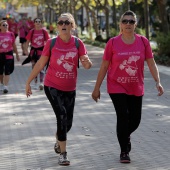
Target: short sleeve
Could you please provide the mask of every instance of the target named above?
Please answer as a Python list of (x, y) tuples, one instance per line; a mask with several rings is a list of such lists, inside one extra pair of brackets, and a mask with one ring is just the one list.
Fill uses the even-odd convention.
[(86, 55), (87, 54), (87, 50), (83, 42), (81, 42), (83, 41), (78, 38), (79, 43), (78, 54), (80, 56)]
[(149, 58), (153, 58), (154, 57), (153, 54), (151, 46), (149, 40), (145, 37), (143, 36), (141, 37), (145, 47), (145, 59)]
[(107, 43), (104, 51), (103, 60), (107, 60), (110, 61), (112, 57), (113, 53), (113, 38), (111, 38)]
[(50, 49), (51, 39), (48, 39), (47, 42), (44, 47), (42, 52), (42, 56), (48, 56), (49, 58), (50, 54)]

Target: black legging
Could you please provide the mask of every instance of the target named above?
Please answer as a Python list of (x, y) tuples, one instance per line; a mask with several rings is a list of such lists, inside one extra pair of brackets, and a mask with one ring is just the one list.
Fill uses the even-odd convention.
[(138, 96), (123, 94), (109, 94), (115, 108), (117, 116), (117, 135), (121, 150), (121, 152), (126, 152), (127, 150), (130, 134), (133, 132), (137, 129), (139, 125), (141, 120), (142, 106), (142, 97), (144, 96)]
[(76, 91), (70, 91), (68, 92), (55, 89), (55, 88), (44, 86), (44, 90), (47, 97), (51, 104), (56, 116), (57, 122), (57, 130), (56, 134), (58, 138), (59, 141), (66, 141), (67, 139), (67, 132), (71, 129), (73, 120), (73, 116), (74, 108), (75, 103)]

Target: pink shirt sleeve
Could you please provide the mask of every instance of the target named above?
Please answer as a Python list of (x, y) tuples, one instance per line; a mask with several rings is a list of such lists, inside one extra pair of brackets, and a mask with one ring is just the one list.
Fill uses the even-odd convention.
[(80, 56), (86, 55), (87, 53), (86, 47), (85, 46), (83, 42), (81, 42), (83, 41), (78, 38), (79, 43), (78, 54)]
[(50, 54), (50, 49), (51, 39), (48, 39), (43, 49), (42, 56), (48, 56), (49, 58)]
[(113, 43), (114, 39), (112, 37), (107, 43), (104, 51), (103, 60), (107, 60), (110, 61), (112, 57), (113, 53)]
[(153, 58), (154, 57), (153, 54), (152, 49), (150, 45), (149, 41), (146, 37), (142, 36), (141, 35), (141, 40), (142, 40), (145, 47), (145, 59), (149, 58)]

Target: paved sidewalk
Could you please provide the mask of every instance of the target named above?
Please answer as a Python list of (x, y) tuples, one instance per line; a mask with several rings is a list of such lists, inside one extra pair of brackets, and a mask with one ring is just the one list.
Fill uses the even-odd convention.
[[(77, 94), (74, 118), (74, 123), (72, 129), (68, 135), (68, 154), (71, 164), (69, 167), (62, 167), (58, 165), (58, 155), (54, 152), (53, 148), (55, 140), (56, 123), (54, 114), (49, 103), (46, 98), (43, 91), (33, 90), (33, 94), (30, 98), (26, 98), (24, 91), (25, 86), (25, 82), (31, 70), (30, 64), (21, 67), (24, 56), (19, 63), (15, 62), (16, 67), (14, 72), (11, 76), (9, 87), (9, 93), (5, 95), (0, 92), (0, 112), (1, 116), (0, 123), (0, 170), (58, 170), (62, 169), (75, 170), (170, 170), (170, 108), (170, 68), (159, 66), (162, 83), (165, 89), (165, 93), (162, 97), (157, 97), (157, 93), (154, 82), (147, 68), (145, 70), (145, 85), (146, 89), (143, 104), (143, 111), (142, 120), (140, 126), (132, 137), (132, 150), (130, 154), (132, 160), (131, 164), (119, 164), (119, 158), (120, 150), (116, 135), (116, 118), (115, 111), (106, 90), (105, 80), (101, 88), (101, 100), (96, 104), (91, 98), (91, 94), (99, 68), (103, 51), (101, 48), (91, 46), (87, 45), (89, 55), (92, 60), (94, 65), (91, 70), (85, 70), (80, 66), (78, 79)], [(20, 49), (19, 43), (18, 48)]]

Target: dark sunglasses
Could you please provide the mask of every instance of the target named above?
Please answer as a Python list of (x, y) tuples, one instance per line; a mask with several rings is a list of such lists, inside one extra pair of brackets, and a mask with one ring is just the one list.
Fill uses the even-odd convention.
[(67, 21), (69, 20), (63, 21), (61, 20), (56, 23), (61, 26), (64, 25), (62, 24), (68, 25), (72, 22)]
[(8, 25), (6, 24), (1, 25), (4, 27), (8, 27)]
[(35, 21), (35, 23), (41, 23), (41, 21)]
[(124, 24), (127, 24), (130, 23), (128, 24), (133, 25), (137, 22), (133, 20), (129, 20), (126, 19), (122, 20), (123, 25)]

